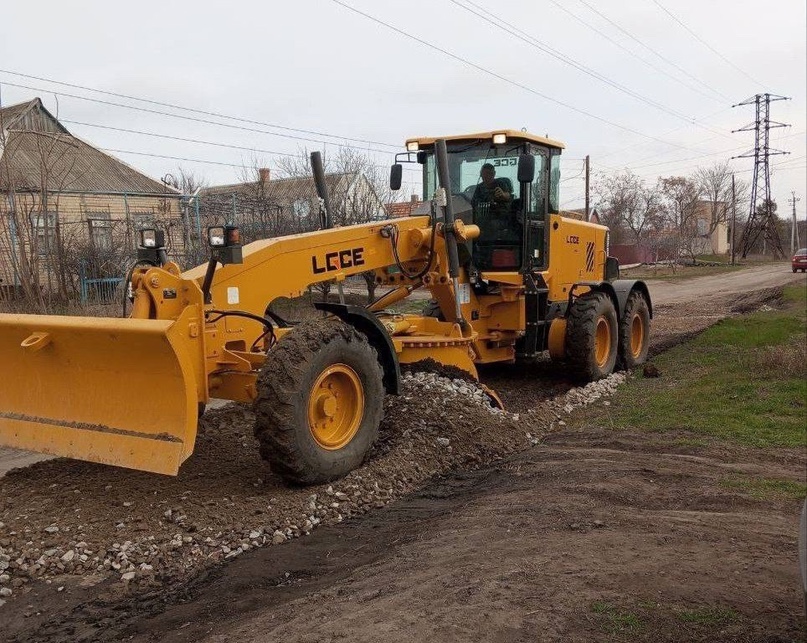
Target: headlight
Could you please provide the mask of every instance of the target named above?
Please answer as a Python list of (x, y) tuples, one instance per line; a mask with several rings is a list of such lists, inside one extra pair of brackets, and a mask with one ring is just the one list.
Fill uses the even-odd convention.
[(419, 143), (416, 141), (411, 141), (406, 143), (407, 151), (412, 152), (418, 151), (419, 149)]
[(498, 133), (493, 135), (493, 144), (499, 145), (501, 144), (505, 144), (506, 142), (506, 135), (502, 133)]
[(208, 227), (208, 233), (209, 245), (212, 247), (224, 247), (226, 244), (226, 235), (224, 226)]
[(228, 225), (222, 226), (213, 226), (208, 228), (208, 235), (209, 245), (214, 248), (225, 247), (231, 247), (240, 245), (241, 241), (240, 236), (240, 229), (236, 226)]
[(140, 246), (146, 248), (152, 248), (163, 247), (164, 243), (164, 237), (163, 232), (153, 228), (148, 228), (140, 230)]

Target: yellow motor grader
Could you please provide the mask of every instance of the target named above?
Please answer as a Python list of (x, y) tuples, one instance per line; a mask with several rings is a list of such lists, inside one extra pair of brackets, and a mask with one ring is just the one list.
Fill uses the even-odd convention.
[[(478, 378), (476, 365), (532, 359), (545, 352), (583, 381), (605, 377), (617, 367), (630, 368), (646, 360), (652, 309), (645, 283), (618, 279), (618, 261), (608, 256), (608, 228), (558, 215), (560, 142), (518, 131), (503, 130), (441, 138), (411, 138), (391, 169), (391, 188), (400, 188), (403, 162), (421, 166), (425, 201), (412, 216), (257, 241), (241, 247), (238, 229), (230, 224), (208, 228), (210, 263), (184, 272), (166, 256), (161, 230), (142, 230), (137, 265), (130, 273), (132, 312), (129, 318), (88, 318), (10, 314), (0, 315), (0, 359), (6, 375), (0, 389), (0, 444), (172, 476), (193, 452), (199, 418), (211, 397), (253, 403), (261, 454), (278, 474), (290, 483), (309, 484), (339, 478), (362, 463), (377, 436), (384, 395), (398, 393), (401, 366), (431, 360)], [(288, 322), (270, 309), (274, 299), (299, 296), (312, 284), (342, 280), (370, 270), (387, 292), (367, 306), (319, 302), (324, 317), (297, 324)], [(398, 314), (389, 308), (421, 287), (432, 297), (422, 314)], [(314, 155), (314, 177), (326, 215), (330, 208), (320, 159)]]

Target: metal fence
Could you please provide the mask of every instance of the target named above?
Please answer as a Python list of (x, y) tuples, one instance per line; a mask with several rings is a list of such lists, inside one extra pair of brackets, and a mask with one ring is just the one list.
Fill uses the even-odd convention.
[(317, 229), (321, 225), (318, 200), (312, 195), (282, 204), (268, 199), (234, 192), (229, 194), (193, 195), (95, 195), (62, 193), (50, 196), (45, 210), (33, 199), (27, 204), (19, 196), (15, 202), (16, 209), (9, 208), (0, 196), (0, 300), (25, 297), (33, 282), (47, 300), (77, 299), (83, 302), (104, 302), (119, 296), (125, 276), (136, 260), (139, 231), (153, 226), (164, 231), (169, 259), (178, 263), (183, 270), (203, 263), (208, 259), (207, 227), (228, 223), (238, 225), (244, 242)]

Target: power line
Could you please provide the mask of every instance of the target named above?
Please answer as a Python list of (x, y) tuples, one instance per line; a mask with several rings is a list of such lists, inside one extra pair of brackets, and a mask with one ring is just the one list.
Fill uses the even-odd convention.
[(780, 168), (778, 164), (775, 164), (771, 166), (772, 168), (772, 172), (774, 173), (795, 170), (802, 170), (807, 168), (807, 165), (795, 166), (789, 166)]
[(152, 153), (118, 149), (108, 148), (98, 148), (102, 152), (118, 154), (125, 154), (165, 159), (179, 161), (208, 164), (213, 165), (240, 168), (244, 168), (245, 165), (205, 159), (200, 159)]
[(744, 148), (734, 148), (729, 150), (723, 150), (716, 152), (699, 156), (673, 160), (639, 165), (633, 165), (632, 168), (636, 169), (666, 165), (688, 162), (689, 161), (712, 157), (713, 156), (722, 156), (739, 150)]
[(104, 95), (180, 110), (244, 123), (295, 132), (367, 144), (380, 145), (397, 148), (400, 146), (396, 144), (343, 136), (312, 130), (291, 127), (215, 112), (139, 97), (56, 80), (9, 70), (0, 69), (0, 73), (46, 82), (74, 89), (93, 92)]
[[(457, 0), (448, 0), (454, 5), (476, 16), (491, 25), (515, 37), (533, 47), (578, 70), (644, 103), (684, 121), (690, 123), (692, 119), (685, 115), (645, 96), (607, 77), (602, 74), (544, 43), (534, 36), (520, 29), (514, 25), (500, 18), (494, 20), (484, 13), (485, 9), (471, 0), (466, 0), (468, 7)], [(707, 126), (701, 126), (705, 129), (715, 131)]]
[(298, 156), (298, 154), (287, 152), (282, 152), (262, 149), (208, 141), (199, 139), (181, 137), (170, 135), (105, 125), (59, 118), (60, 122), (85, 127), (89, 127), (114, 131), (125, 133), (191, 143), (200, 144), (264, 154), (293, 157)]
[(581, 159), (583, 160), (583, 165), (580, 170), (578, 174), (568, 177), (561, 179), (560, 183), (563, 183), (571, 180), (578, 179), (585, 173), (585, 159)]
[[(125, 133), (198, 144), (265, 154), (290, 157), (299, 157), (300, 153), (283, 152), (216, 142), (192, 138), (187, 138), (170, 135), (99, 124), (76, 121), (68, 119), (60, 119), (60, 122), (65, 123), (120, 132)], [(420, 173), (417, 169), (404, 168), (405, 171)], [(388, 167), (372, 163), (373, 167), (382, 168)]]
[(384, 150), (368, 146), (358, 146), (286, 134), (226, 123), (217, 122), (212, 120), (178, 114), (110, 101), (37, 87), (2, 81), (3, 84), (36, 92), (42, 92), (104, 105), (163, 116), (237, 130), (310, 142), (365, 151), (372, 151), (384, 154), (393, 154), (391, 150)]
[[(627, 146), (610, 151), (598, 156), (598, 159), (606, 158), (615, 154), (622, 154), (627, 151), (635, 148), (649, 145), (649, 142), (642, 142), (640, 143), (633, 143)], [(702, 121), (708, 120), (727, 111), (731, 111), (731, 107), (726, 107), (722, 109), (698, 119), (694, 119), (691, 124)], [(687, 125), (682, 125), (665, 132), (660, 136), (667, 136), (681, 130), (686, 129)], [(648, 160), (662, 155), (668, 153), (665, 151), (661, 151), (639, 160)], [(715, 136), (699, 142), (706, 143), (719, 137)]]
[[(744, 149), (744, 147), (737, 147), (699, 156), (687, 158), (642, 165), (625, 164), (624, 168), (633, 171), (639, 169), (664, 165), (683, 163), (694, 160), (715, 156), (726, 155)], [(789, 169), (788, 164), (801, 160), (806, 156), (802, 155), (771, 165), (772, 168)], [(679, 172), (699, 167), (699, 164), (693, 164), (689, 163), (680, 168), (674, 168), (672, 172)], [(617, 172), (622, 169), (604, 165), (598, 162), (598, 166), (612, 172)], [(795, 136), (802, 136), (806, 133), (803, 131), (788, 135), (782, 138), (789, 138)], [(636, 172), (640, 176), (650, 176), (654, 172)], [(736, 173), (748, 172), (752, 171), (752, 168), (742, 170), (737, 170)]]
[[(717, 152), (705, 154), (698, 156), (681, 159), (665, 161), (650, 164), (636, 165), (632, 165), (632, 168), (650, 167), (659, 165), (672, 164), (714, 156), (736, 152), (744, 148), (732, 148)], [(805, 131), (801, 131), (786, 135), (779, 138), (779, 141), (796, 136), (804, 136)], [(662, 152), (636, 160), (638, 163), (658, 157), (666, 152)], [(610, 153), (598, 157), (598, 160), (607, 157)], [(607, 169), (615, 169), (615, 168), (604, 166)]]
[(571, 11), (557, 0), (548, 0), (555, 6), (566, 13), (575, 20), (597, 33), (617, 47), (621, 49), (640, 62), (660, 73), (666, 76), (677, 83), (711, 100), (718, 102), (722, 102), (722, 100), (684, 81), (663, 68), (640, 56), (614, 39), (604, 32)]
[[(113, 154), (124, 154), (172, 160), (221, 166), (243, 169), (247, 166), (243, 164), (238, 164), (212, 160), (160, 154), (149, 152), (145, 152), (130, 150), (107, 148), (96, 148), (103, 152)], [(408, 185), (420, 185), (416, 183), (404, 181), (403, 184)]]
[(730, 60), (706, 41), (704, 40), (681, 20), (657, 0), (652, 0), (655, 4), (684, 29), (695, 39), (725, 62), (758, 86), (764, 85)]
[(682, 73), (721, 98), (727, 102), (731, 99), (721, 92), (716, 90), (708, 84), (699, 79), (676, 63), (658, 52), (632, 34), (589, 3), (585, 0), (578, 0), (591, 11), (595, 13), (606, 21), (652, 54), (678, 70)]
[(383, 26), (401, 35), (433, 50), (443, 54), (461, 63), (485, 74), (575, 112), (624, 131), (677, 148), (698, 151), (691, 148), (660, 139), (627, 126), (622, 125), (573, 105), (552, 97), (537, 90), (482, 66), (456, 54), (379, 19), (352, 6), (341, 0), (330, 0), (334, 3), (375, 23)]

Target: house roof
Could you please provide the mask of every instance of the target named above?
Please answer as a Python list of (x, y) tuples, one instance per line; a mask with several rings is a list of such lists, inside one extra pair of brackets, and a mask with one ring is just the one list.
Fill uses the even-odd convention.
[[(266, 199), (282, 204), (289, 204), (298, 199), (309, 199), (316, 196), (316, 187), (312, 177), (295, 177), (291, 178), (272, 179), (265, 182), (257, 181), (214, 186), (202, 189), (200, 193), (203, 196), (227, 196), (233, 194), (249, 197), (256, 197), (261, 194), (261, 188)], [(337, 190), (344, 190), (355, 182), (360, 176), (356, 173), (332, 173), (325, 175), (326, 185), (330, 193), (334, 194)]]
[(146, 194), (179, 194), (177, 190), (169, 187), (73, 135), (43, 106), (40, 98), (28, 102), (0, 109), (3, 136), (0, 140), (0, 190), (40, 190), (44, 179), (48, 190), (68, 192)]
[(416, 201), (410, 200), (411, 201), (394, 202), (385, 204), (387, 215), (391, 218), (407, 217), (412, 215), (413, 211), (421, 205), (422, 205), (423, 201), (417, 200)]
[(69, 133), (44, 106), (38, 97), (26, 102), (0, 108), (0, 130), (20, 130), (37, 129), (56, 132)]

